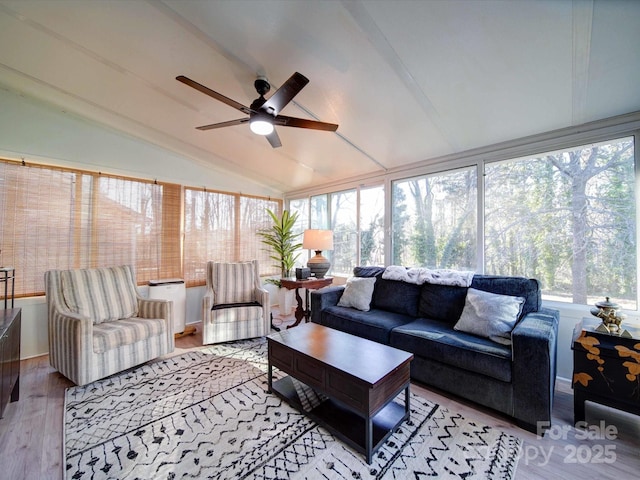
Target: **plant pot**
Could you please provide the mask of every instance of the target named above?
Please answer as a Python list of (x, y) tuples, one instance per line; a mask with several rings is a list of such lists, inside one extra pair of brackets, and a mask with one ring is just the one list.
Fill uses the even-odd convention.
[(277, 294), (279, 309), (281, 316), (286, 316), (291, 314), (295, 305), (295, 290), (291, 290), (284, 288), (279, 288)]

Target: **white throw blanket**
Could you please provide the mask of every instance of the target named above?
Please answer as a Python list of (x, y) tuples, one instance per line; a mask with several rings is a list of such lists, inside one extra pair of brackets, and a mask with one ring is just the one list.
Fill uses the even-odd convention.
[(408, 268), (400, 266), (387, 266), (381, 278), (385, 279), (402, 281), (420, 285), (426, 283), (454, 286), (469, 287), (472, 281), (474, 273), (473, 271), (461, 271), (446, 269)]

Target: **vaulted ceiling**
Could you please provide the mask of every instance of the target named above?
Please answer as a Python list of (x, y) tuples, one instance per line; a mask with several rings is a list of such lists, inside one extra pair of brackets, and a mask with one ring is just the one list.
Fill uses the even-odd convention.
[[(631, 0), (429, 1), (365, 1), (257, 0), (253, 1), (141, 0), (0, 0), (0, 87), (21, 92), (181, 154), (188, 160), (236, 172), (279, 191), (288, 192), (397, 168), (436, 157), (640, 110), (640, 2)], [(277, 127), (283, 147), (274, 150), (264, 138), (251, 133), (247, 124), (202, 132), (194, 127), (243, 117), (238, 111), (174, 80), (182, 74), (247, 106), (257, 95), (252, 83), (259, 74), (268, 77), (274, 91), (297, 70), (311, 81), (281, 113), (340, 124), (336, 133)]]

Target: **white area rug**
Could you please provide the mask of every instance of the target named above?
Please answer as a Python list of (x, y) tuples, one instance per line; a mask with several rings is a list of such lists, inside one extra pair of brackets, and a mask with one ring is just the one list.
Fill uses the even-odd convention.
[(266, 340), (261, 339), (214, 346), (143, 366), (83, 387), (72, 387), (66, 390), (64, 425), (65, 475), (67, 479), (174, 479), (181, 478), (250, 479), (418, 479), (422, 478), (509, 479), (514, 477), (521, 440), (498, 430), (466, 419), (416, 395), (411, 396), (411, 419), (403, 423), (374, 456), (372, 464), (367, 465), (362, 454), (355, 452), (274, 395), (266, 393)]

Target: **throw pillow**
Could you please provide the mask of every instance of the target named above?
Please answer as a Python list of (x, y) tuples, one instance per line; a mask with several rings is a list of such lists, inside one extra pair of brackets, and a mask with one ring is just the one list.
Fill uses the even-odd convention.
[(376, 278), (372, 277), (367, 278), (363, 277), (350, 277), (347, 281), (344, 291), (338, 303), (338, 306), (351, 307), (364, 311), (369, 311)]
[(511, 333), (519, 317), (525, 298), (496, 294), (480, 290), (469, 288), (467, 294), (463, 311), (460, 318), (453, 328), (456, 330), (481, 336), (504, 345), (511, 345)]

